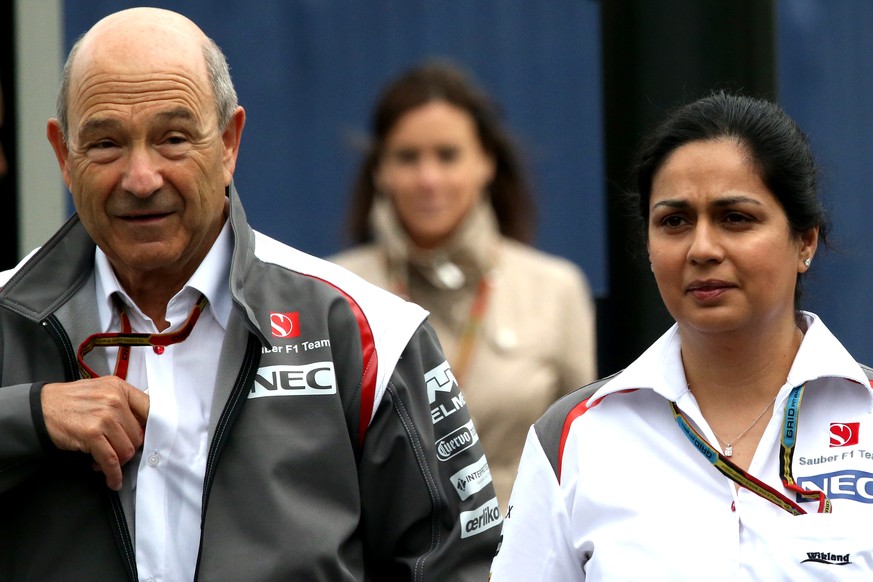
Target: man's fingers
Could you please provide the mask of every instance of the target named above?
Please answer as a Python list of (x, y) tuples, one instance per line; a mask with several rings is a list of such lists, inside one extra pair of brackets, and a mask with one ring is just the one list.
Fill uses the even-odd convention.
[(128, 402), (132, 413), (139, 422), (141, 426), (145, 427), (148, 416), (150, 405), (150, 400), (147, 394), (131, 386), (127, 391)]
[(122, 474), (121, 463), (113, 447), (108, 440), (105, 439), (101, 442), (97, 442), (91, 451), (92, 456), (100, 471), (105, 474), (107, 487), (115, 491), (120, 491), (122, 484)]
[(132, 458), (144, 440), (144, 431), (149, 409), (149, 399), (146, 394), (117, 377), (105, 377), (62, 384), (54, 383), (44, 385), (41, 395), (43, 414), (50, 437), (59, 448), (66, 450), (77, 450), (91, 454), (99, 469), (105, 473), (108, 487), (116, 490), (120, 489), (122, 477), (121, 466)]
[(130, 414), (121, 419), (112, 419), (102, 426), (103, 433), (94, 438), (98, 446), (102, 445), (104, 440), (110, 446), (119, 464), (123, 465), (135, 455), (137, 449), (142, 445), (144, 438), (143, 428), (137, 422), (134, 416)]

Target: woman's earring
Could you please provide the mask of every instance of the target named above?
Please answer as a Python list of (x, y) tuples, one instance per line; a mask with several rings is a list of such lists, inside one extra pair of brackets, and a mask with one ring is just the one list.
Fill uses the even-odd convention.
[(803, 263), (805, 267), (809, 268), (811, 264), (811, 258), (808, 257), (803, 259)]

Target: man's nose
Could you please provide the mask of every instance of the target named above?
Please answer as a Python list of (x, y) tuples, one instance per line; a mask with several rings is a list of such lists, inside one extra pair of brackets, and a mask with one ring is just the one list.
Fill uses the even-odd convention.
[(123, 189), (137, 196), (145, 197), (150, 195), (161, 187), (163, 183), (163, 179), (160, 169), (161, 159), (158, 153), (147, 147), (139, 146), (132, 148), (129, 153), (127, 167), (123, 177), (121, 185)]

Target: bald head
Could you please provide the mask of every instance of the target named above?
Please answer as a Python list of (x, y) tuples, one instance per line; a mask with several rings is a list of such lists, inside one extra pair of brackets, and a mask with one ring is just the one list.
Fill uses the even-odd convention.
[(178, 72), (211, 93), (210, 98), (214, 101), (219, 129), (225, 127), (237, 106), (237, 96), (231, 80), (226, 60), (219, 47), (191, 20), (175, 12), (156, 8), (134, 8), (114, 13), (100, 20), (74, 44), (66, 61), (57, 106), (57, 115), (64, 138), (68, 140), (70, 104), (75, 101), (83, 80), (95, 74), (111, 75), (115, 72), (147, 76), (153, 73)]
[(205, 35), (194, 22), (182, 15), (172, 11), (158, 8), (144, 7), (138, 7), (112, 13), (94, 24), (90, 30), (84, 35), (84, 39), (93, 38), (100, 38), (105, 35), (104, 39), (123, 39), (125, 35), (150, 34), (160, 35), (166, 33), (178, 35), (180, 42), (188, 38), (196, 41), (206, 39)]

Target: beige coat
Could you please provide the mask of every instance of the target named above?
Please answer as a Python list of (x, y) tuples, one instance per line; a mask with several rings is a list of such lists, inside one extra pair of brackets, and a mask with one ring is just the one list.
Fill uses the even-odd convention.
[[(477, 205), (448, 243), (434, 252), (414, 248), (400, 226), (388, 201), (379, 199), (371, 216), (376, 242), (349, 250), (330, 258), (373, 283), (409, 298), (431, 312), (430, 318), (460, 384), (475, 423), (492, 472), (495, 489), (502, 508), (506, 508), (527, 431), (553, 401), (564, 394), (595, 379), (595, 321), (593, 301), (582, 271), (572, 263), (501, 236), (489, 204)], [(488, 277), (484, 314), (474, 336), (470, 328), (471, 311), (482, 276)], [(473, 335), (469, 350), (461, 336), (467, 332)], [(464, 367), (461, 362), (463, 352), (469, 352), (469, 365)]]

